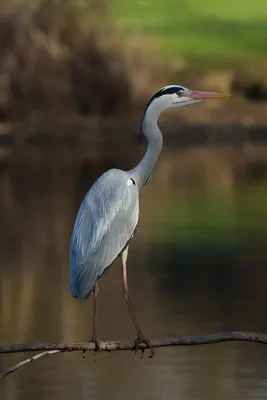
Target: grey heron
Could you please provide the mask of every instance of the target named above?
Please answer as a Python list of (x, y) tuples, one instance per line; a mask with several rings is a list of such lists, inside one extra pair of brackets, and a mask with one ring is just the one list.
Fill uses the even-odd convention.
[(78, 299), (87, 299), (93, 291), (94, 304), (93, 309), (93, 329), (92, 340), (95, 344), (95, 349), (99, 351), (99, 341), (96, 332), (97, 299), (99, 291), (97, 282), (120, 255), (122, 261), (123, 291), (137, 334), (137, 338), (135, 342), (135, 350), (137, 351), (140, 344), (145, 343), (151, 350), (150, 358), (154, 355), (154, 350), (149, 340), (145, 338), (135, 318), (129, 295), (126, 266), (129, 244), (135, 233), (139, 217), (139, 193), (151, 177), (159, 159), (163, 143), (162, 134), (158, 126), (157, 121), (162, 112), (171, 107), (179, 107), (200, 102), (205, 99), (220, 98), (226, 98), (230, 95), (222, 93), (193, 91), (178, 85), (169, 85), (162, 88), (150, 99), (144, 112), (141, 124), (141, 133), (146, 137), (148, 144), (146, 152), (140, 163), (134, 168), (128, 171), (113, 169), (109, 170), (97, 179), (84, 198), (77, 215), (71, 240), (70, 251), (70, 283), (72, 296)]

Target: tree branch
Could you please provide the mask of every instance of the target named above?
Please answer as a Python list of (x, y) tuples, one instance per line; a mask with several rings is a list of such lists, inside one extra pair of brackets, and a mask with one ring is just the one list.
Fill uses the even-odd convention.
[[(163, 337), (165, 338), (155, 338), (150, 340), (154, 348), (158, 347), (179, 346), (185, 346), (211, 344), (232, 341), (244, 341), (267, 344), (267, 334), (261, 333), (242, 331), (230, 331), (221, 333), (184, 336), (175, 338)], [(95, 344), (90, 342), (80, 343), (76, 343), (72, 342), (68, 343), (58, 343), (38, 343), (16, 344), (10, 344), (0, 345), (0, 353), (13, 353), (33, 351), (42, 351), (42, 352), (19, 363), (1, 374), (0, 375), (0, 379), (26, 364), (30, 362), (49, 355), (57, 354), (61, 352), (82, 351), (95, 351)], [(134, 350), (135, 343), (134, 340), (126, 340), (122, 341), (100, 341), (100, 350), (108, 352), (122, 350)], [(146, 344), (141, 344), (138, 348), (143, 351), (148, 348)]]
[(9, 369), (0, 374), (0, 379), (9, 374), (15, 371), (21, 367), (28, 363), (49, 355), (56, 354), (62, 352), (59, 350), (50, 350), (52, 351), (48, 351), (40, 353), (34, 356), (24, 360), (21, 362), (15, 365)]

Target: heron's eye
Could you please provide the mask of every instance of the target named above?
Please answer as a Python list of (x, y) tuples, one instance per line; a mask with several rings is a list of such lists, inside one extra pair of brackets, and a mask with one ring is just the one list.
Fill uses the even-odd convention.
[(184, 92), (181, 88), (179, 91), (178, 89), (177, 96), (180, 97), (183, 95)]

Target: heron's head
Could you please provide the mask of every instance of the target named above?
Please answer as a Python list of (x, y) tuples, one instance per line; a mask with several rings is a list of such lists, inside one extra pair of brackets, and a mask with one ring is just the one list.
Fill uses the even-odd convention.
[(139, 138), (141, 139), (146, 130), (147, 127), (152, 125), (156, 123), (159, 116), (163, 111), (171, 107), (179, 107), (196, 103), (209, 99), (225, 99), (230, 97), (230, 94), (213, 92), (204, 92), (191, 90), (179, 85), (169, 85), (162, 88), (157, 92), (153, 96), (148, 103), (142, 118), (140, 133)]
[(228, 98), (231, 96), (225, 93), (209, 92), (203, 92), (199, 91), (191, 90), (179, 85), (170, 85), (162, 88), (157, 92), (155, 94), (148, 103), (147, 108), (151, 105), (162, 110), (172, 107), (179, 107), (200, 102), (207, 99), (221, 98), (222, 99)]

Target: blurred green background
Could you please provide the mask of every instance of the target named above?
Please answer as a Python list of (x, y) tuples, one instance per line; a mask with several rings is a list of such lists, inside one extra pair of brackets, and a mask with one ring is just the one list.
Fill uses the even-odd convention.
[[(123, 1), (115, 0), (105, 1), (41, 0), (33, 2), (16, 0), (8, 2), (2, 1), (2, 12), (0, 16), (1, 51), (0, 70), (0, 121), (5, 122), (21, 121), (30, 123), (31, 131), (36, 127), (39, 133), (43, 128), (61, 122), (63, 126), (67, 116), (78, 124), (83, 124), (80, 118), (100, 116), (114, 118), (119, 113), (125, 115), (142, 110), (147, 100), (160, 86), (172, 82), (179, 82), (191, 87), (228, 91), (234, 94), (231, 106), (222, 102), (214, 113), (209, 112), (211, 106), (204, 104), (202, 113), (183, 112), (186, 122), (248, 123), (261, 124), (266, 122), (263, 104), (248, 104), (247, 101), (265, 100), (267, 96), (266, 67), (266, 29), (267, 5), (259, 0), (252, 2), (238, 0), (233, 3), (229, 0), (222, 3), (207, 1), (199, 3), (195, 0), (138, 1), (130, 0)], [(61, 130), (57, 124), (56, 133)], [(82, 129), (78, 126), (77, 135)]]
[(119, 0), (110, 0), (109, 5), (110, 16), (115, 19), (121, 33), (127, 37), (134, 35), (140, 35), (147, 46), (148, 51), (153, 53), (154, 57), (163, 57), (170, 60), (174, 60), (180, 57), (184, 58), (194, 65), (196, 70), (198, 61), (208, 69), (211, 68), (211, 60), (218, 68), (222, 63), (226, 63), (230, 66), (242, 63), (245, 70), (248, 64), (254, 64), (266, 59), (266, 46), (267, 34), (266, 30), (267, 12), (267, 5), (263, 0), (247, 1), (237, 0), (233, 1), (229, 0), (218, 2), (207, 0), (202, 1), (194, 0), (142, 0), (127, 0), (123, 2)]

